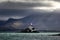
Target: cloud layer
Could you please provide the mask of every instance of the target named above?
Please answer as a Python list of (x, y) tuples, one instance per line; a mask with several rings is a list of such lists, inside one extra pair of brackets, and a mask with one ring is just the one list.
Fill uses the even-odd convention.
[[(21, 17), (19, 18), (21, 18), (28, 15), (33, 14), (36, 12), (46, 12), (44, 13), (49, 12), (54, 12), (55, 10), (59, 9), (60, 11), (60, 2), (59, 4), (60, 0), (8, 0), (10, 1), (4, 0), (0, 0), (0, 20), (7, 19), (10, 17), (17, 18)], [(9, 10), (6, 10), (7, 9)], [(14, 9), (14, 10), (13, 11), (13, 9)], [(56, 11), (56, 12), (57, 12), (58, 11)]]

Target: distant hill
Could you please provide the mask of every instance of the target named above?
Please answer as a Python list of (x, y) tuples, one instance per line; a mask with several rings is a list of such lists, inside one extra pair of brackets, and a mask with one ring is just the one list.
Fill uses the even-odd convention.
[[(2, 29), (6, 29), (5, 28), (10, 30), (11, 29), (15, 30), (16, 29), (23, 29), (27, 27), (29, 27), (27, 26), (31, 23), (34, 25), (32, 26), (40, 30), (54, 30), (59, 31), (60, 29), (60, 14), (55, 13), (57, 14), (51, 13), (47, 13), (43, 14), (45, 13), (41, 13), (39, 14), (33, 14), (20, 19), (13, 19), (11, 18), (6, 21), (5, 24), (2, 25)], [(2, 23), (3, 23), (3, 22), (2, 21)]]
[(6, 21), (4, 21), (0, 20), (0, 26), (4, 24)]

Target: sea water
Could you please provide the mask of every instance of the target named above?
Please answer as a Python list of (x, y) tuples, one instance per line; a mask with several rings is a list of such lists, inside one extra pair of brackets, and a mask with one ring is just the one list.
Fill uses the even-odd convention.
[(48, 35), (59, 34), (57, 33), (0, 33), (0, 40), (60, 40), (60, 36), (50, 36)]

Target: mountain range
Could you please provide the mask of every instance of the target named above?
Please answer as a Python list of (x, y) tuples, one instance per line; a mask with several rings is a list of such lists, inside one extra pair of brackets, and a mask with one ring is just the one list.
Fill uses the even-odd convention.
[(44, 13), (46, 14), (42, 13), (38, 13), (40, 14), (33, 14), (20, 19), (16, 19), (10, 18), (6, 21), (0, 21), (0, 29), (1, 31), (5, 30), (3, 31), (7, 30), (6, 31), (11, 30), (15, 30), (18, 29), (16, 30), (20, 29), (24, 29), (28, 27), (30, 23), (32, 23), (34, 28), (36, 28), (40, 30), (53, 30), (60, 31), (60, 14), (56, 13), (55, 14), (53, 13)]

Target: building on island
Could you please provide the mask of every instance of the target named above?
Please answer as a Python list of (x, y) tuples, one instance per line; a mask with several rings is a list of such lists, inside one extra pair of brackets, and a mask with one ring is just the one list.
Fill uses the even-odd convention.
[(36, 28), (34, 28), (32, 23), (30, 23), (30, 25), (28, 27), (21, 31), (21, 32), (30, 33), (35, 33), (36, 32), (37, 33), (38, 32)]

